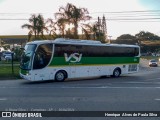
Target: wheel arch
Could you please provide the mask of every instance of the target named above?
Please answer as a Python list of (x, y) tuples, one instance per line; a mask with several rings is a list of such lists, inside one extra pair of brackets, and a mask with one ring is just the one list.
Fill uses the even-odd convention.
[[(119, 77), (121, 75), (122, 71), (120, 67), (116, 67), (113, 71), (111, 76), (114, 77)], [(117, 76), (115, 75), (115, 71), (118, 70), (119, 71), (119, 75)]]
[(56, 74), (59, 72), (63, 72), (65, 76), (65, 79), (68, 78), (68, 74), (66, 70), (59, 70), (55, 73), (54, 77), (55, 79)]
[(120, 67), (116, 67), (113, 71), (115, 70), (119, 70), (121, 75), (122, 71)]

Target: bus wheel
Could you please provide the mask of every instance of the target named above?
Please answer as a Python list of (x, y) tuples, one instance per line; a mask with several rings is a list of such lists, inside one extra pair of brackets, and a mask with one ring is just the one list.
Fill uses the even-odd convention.
[(116, 68), (113, 72), (113, 77), (119, 77), (121, 73), (121, 72), (120, 68)]
[(55, 80), (59, 82), (63, 82), (65, 80), (66, 76), (64, 72), (62, 71), (58, 71), (55, 76)]

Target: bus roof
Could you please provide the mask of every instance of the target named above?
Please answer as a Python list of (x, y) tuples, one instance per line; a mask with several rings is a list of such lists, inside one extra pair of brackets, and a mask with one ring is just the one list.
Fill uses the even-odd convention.
[(43, 40), (33, 41), (26, 44), (37, 44), (38, 45), (47, 43), (58, 44), (65, 44), (80, 45), (86, 45), (101, 46), (111, 46), (126, 47), (140, 47), (138, 45), (134, 45), (120, 44), (115, 44), (101, 43), (100, 41), (88, 40), (73, 39), (58, 38), (54, 40)]

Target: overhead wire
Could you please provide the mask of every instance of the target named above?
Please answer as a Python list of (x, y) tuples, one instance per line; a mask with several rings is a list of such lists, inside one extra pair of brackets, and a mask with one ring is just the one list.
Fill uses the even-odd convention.
[[(100, 12), (92, 12), (87, 15), (95, 15), (93, 16), (95, 17), (90, 20), (97, 21), (97, 18), (95, 18), (101, 15), (104, 15), (105, 16), (107, 21), (111, 21), (124, 22), (122, 21), (127, 22), (125, 21), (130, 22), (143, 22), (141, 21), (146, 22), (160, 22), (159, 19), (160, 21), (160, 10), (146, 10), (142, 11), (125, 11), (109, 12), (104, 12), (106, 11)], [(49, 14), (53, 15), (50, 17), (54, 16), (54, 13), (48, 13), (50, 12), (42, 13), (25, 13), (19, 12), (21, 13), (0, 13), (0, 20), (28, 20), (28, 17), (33, 14), (40, 14), (44, 15)], [(55, 20), (54, 18), (53, 20)]]

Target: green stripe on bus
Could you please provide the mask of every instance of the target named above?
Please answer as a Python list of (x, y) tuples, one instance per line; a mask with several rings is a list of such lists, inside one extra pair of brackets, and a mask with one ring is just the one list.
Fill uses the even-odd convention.
[[(69, 66), (79, 67), (80, 66), (112, 66), (119, 65), (117, 66), (122, 65), (135, 65), (139, 63), (132, 63), (126, 64), (128, 63), (118, 64), (87, 64), (89, 65), (85, 64), (86, 65), (82, 64), (76, 64), (72, 63), (74, 64), (69, 64)], [(68, 65), (53, 65), (51, 66), (51, 65), (47, 67), (68, 67)]]
[(137, 64), (139, 63), (139, 59), (141, 58), (137, 57), (81, 57), (83, 58), (79, 61), (81, 62), (75, 62), (77, 63), (71, 62), (66, 62), (64, 57), (54, 57), (51, 62), (49, 66), (60, 66), (73, 65), (71, 64), (76, 65), (106, 65), (121, 64)]

